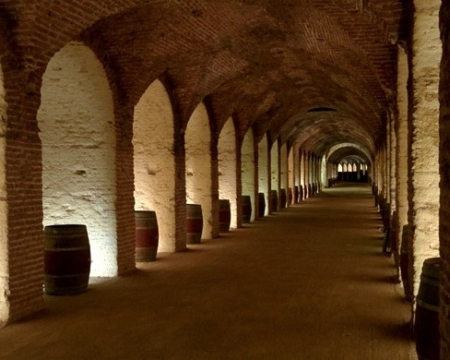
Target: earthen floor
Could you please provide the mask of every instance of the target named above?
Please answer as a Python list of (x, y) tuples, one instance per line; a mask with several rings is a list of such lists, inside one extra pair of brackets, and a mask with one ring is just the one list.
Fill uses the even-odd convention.
[(346, 184), (330, 189), (297, 205), (200, 245), (190, 247), (189, 251), (162, 255), (155, 263), (139, 264), (138, 271), (128, 276), (93, 282), (88, 292), (72, 297), (45, 297), (45, 310), (32, 318), (0, 329), (0, 359), (224, 359), (403, 360), (417, 359), (409, 330), (410, 310), (402, 295), (402, 288), (395, 282), (396, 274), (392, 259), (381, 254), (382, 243), (381, 222), (374, 207), (369, 186)]

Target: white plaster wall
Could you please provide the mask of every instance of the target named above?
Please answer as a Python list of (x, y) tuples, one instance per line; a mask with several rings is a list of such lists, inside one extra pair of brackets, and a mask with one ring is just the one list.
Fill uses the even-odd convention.
[(70, 42), (51, 58), (43, 77), (41, 105), (37, 115), (42, 145), (44, 225), (78, 223), (87, 225), (91, 249), (91, 276), (113, 276), (117, 274), (116, 208), (115, 137), (113, 98), (104, 69), (92, 51), (80, 42)]
[(403, 230), (403, 226), (408, 223), (408, 189), (407, 185), (408, 177), (408, 98), (407, 90), (408, 72), (408, 62), (407, 55), (404, 49), (399, 46), (398, 53), (397, 93), (398, 116), (397, 135), (397, 144), (396, 161), (397, 165), (396, 172), (396, 205), (398, 217), (398, 229), (399, 239), (402, 239)]
[(328, 178), (331, 177), (331, 173), (328, 169), (329, 165), (326, 160), (326, 156), (324, 155), (321, 160), (320, 173), (321, 175), (320, 180), (321, 178), (321, 183), (323, 187), (327, 187), (328, 185)]
[(280, 181), (279, 174), (280, 169), (279, 160), (279, 154), (278, 141), (275, 141), (272, 145), (270, 152), (271, 159), (270, 162), (271, 184), (271, 189), (273, 190), (277, 190), (279, 196)]
[(423, 261), (430, 257), (439, 256), (439, 236), (438, 232), (439, 224), (439, 165), (438, 161), (439, 151), (439, 85), (440, 63), (442, 52), (439, 27), (439, 11), (441, 4), (441, 0), (415, 0), (414, 4), (416, 9), (414, 18), (412, 71), (414, 92), (413, 125), (412, 161), (413, 183), (413, 203), (415, 232), (413, 241), (414, 261), (414, 294), (417, 294)]
[(250, 128), (245, 135), (241, 148), (241, 168), (242, 175), (241, 179), (242, 185), (242, 195), (249, 195), (251, 198), (252, 210), (251, 221), (255, 220), (255, 214), (257, 209), (255, 207), (255, 165), (254, 142), (254, 138), (252, 130)]
[(134, 162), (135, 190), (135, 210), (152, 210), (156, 212), (159, 232), (159, 252), (175, 252), (175, 158), (173, 154), (174, 143), (174, 122), (170, 100), (165, 88), (159, 80), (155, 80), (148, 88), (142, 96), (135, 108), (133, 130)]
[(305, 185), (305, 156), (304, 152), (300, 149), (300, 185), (303, 186)]
[(232, 118), (229, 118), (222, 129), (219, 137), (218, 150), (219, 172), (219, 195), (220, 199), (226, 199), (230, 200), (231, 214), (231, 219), (230, 228), (237, 228), (237, 189), (236, 166), (236, 137), (235, 130)]
[(186, 189), (187, 203), (202, 205), (203, 224), (202, 239), (212, 239), (212, 192), (211, 169), (211, 158), (210, 154), (211, 148), (211, 140), (209, 120), (206, 108), (204, 104), (200, 103), (194, 111), (189, 120), (185, 134), (186, 158)]
[(289, 152), (288, 157), (288, 187), (291, 188), (292, 194), (292, 204), (294, 204), (296, 199), (295, 198), (296, 175), (295, 159), (294, 152), (294, 147), (292, 146)]
[(294, 167), (294, 184), (300, 187), (300, 172), (301, 160), (298, 147), (295, 143), (293, 146)]
[(7, 105), (5, 98), (5, 94), (3, 82), (3, 72), (0, 64), (0, 324), (7, 322), (9, 315), (9, 305), (7, 297), (9, 290), (8, 279), (9, 275), (8, 266), (8, 246), (7, 215), (8, 209), (6, 199), (7, 195), (6, 190), (6, 170), (5, 149), (6, 143), (5, 139), (6, 133), (7, 113), (6, 115)]
[(395, 120), (393, 116), (390, 122), (390, 152), (389, 156), (390, 164), (390, 190), (391, 216), (396, 209), (396, 204), (395, 200), (396, 196), (396, 180), (397, 182), (396, 173), (396, 169), (397, 165), (396, 162), (397, 140), (395, 129)]
[(264, 215), (267, 216), (269, 213), (270, 193), (269, 186), (269, 163), (268, 158), (269, 154), (268, 145), (267, 135), (265, 134), (261, 141), (258, 144), (258, 192), (261, 192), (265, 194), (265, 198), (266, 204), (265, 211)]
[(309, 192), (308, 186), (310, 183), (310, 158), (309, 153), (306, 152), (304, 155), (304, 197), (307, 198), (311, 196), (311, 195)]
[(285, 143), (281, 145), (280, 150), (280, 157), (279, 161), (280, 175), (279, 182), (280, 180), (280, 188), (284, 188), (286, 192), (286, 207), (290, 206), (289, 201), (289, 194), (288, 187), (289, 189), (288, 180), (288, 163), (287, 150), (286, 143)]

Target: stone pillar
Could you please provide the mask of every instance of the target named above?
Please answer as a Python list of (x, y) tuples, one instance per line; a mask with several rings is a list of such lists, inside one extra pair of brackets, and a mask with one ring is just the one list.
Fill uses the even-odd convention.
[(396, 209), (396, 204), (395, 200), (396, 196), (396, 168), (397, 166), (396, 161), (397, 143), (396, 130), (395, 132), (396, 124), (396, 116), (392, 116), (388, 116), (390, 140), (389, 153), (389, 201), (391, 205), (390, 214), (391, 216)]
[(442, 47), (439, 37), (438, 15), (441, 4), (441, 0), (414, 0), (415, 9), (411, 43), (411, 60), (410, 76), (412, 80), (409, 97), (409, 101), (412, 130), (411, 157), (412, 161), (412, 178), (410, 190), (410, 222), (415, 228), (413, 240), (413, 294), (417, 295), (423, 261), (427, 258), (439, 255), (439, 239), (438, 235), (439, 221), (439, 170), (438, 166), (439, 148), (439, 106), (438, 91), (440, 62), (442, 51)]
[(407, 54), (403, 48), (399, 46), (398, 53), (398, 65), (397, 88), (397, 110), (398, 108), (397, 120), (395, 129), (397, 142), (395, 179), (396, 192), (395, 201), (398, 218), (398, 226), (397, 231), (399, 235), (399, 239), (402, 239), (403, 233), (403, 226), (408, 224), (408, 178), (409, 168), (408, 163), (409, 159), (408, 123), (408, 100), (407, 95), (408, 65)]
[(450, 143), (450, 45), (450, 1), (443, 1), (440, 15), (441, 37), (443, 44), (443, 51), (440, 76), (440, 171), (441, 179), (440, 210), (440, 240), (441, 274), (440, 320), (441, 342), (441, 359), (450, 359), (450, 249)]

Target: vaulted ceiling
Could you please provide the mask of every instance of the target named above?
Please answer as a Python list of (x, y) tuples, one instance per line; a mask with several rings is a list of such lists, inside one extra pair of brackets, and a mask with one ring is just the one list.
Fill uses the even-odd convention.
[[(403, 3), (399, 0), (136, 0), (89, 0), (58, 5), (60, 13), (54, 2), (45, 0), (36, 3), (36, 9), (46, 16), (46, 23), (76, 22), (78, 18), (92, 19), (77, 27), (77, 36), (94, 48), (98, 55), (113, 68), (121, 88), (122, 102), (134, 105), (153, 80), (163, 78), (170, 89), (178, 119), (184, 124), (200, 101), (206, 101), (219, 129), (230, 116), (234, 116), (241, 136), (252, 126), (258, 138), (267, 132), (272, 140), (279, 137), (291, 145), (295, 144), (324, 155), (332, 146), (342, 143), (352, 143), (365, 148), (372, 155), (384, 135), (388, 108), (395, 103), (397, 46)], [(78, 10), (66, 14), (71, 7)]]

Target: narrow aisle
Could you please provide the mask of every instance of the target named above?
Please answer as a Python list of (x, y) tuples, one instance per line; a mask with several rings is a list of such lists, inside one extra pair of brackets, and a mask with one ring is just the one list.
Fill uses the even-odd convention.
[(381, 224), (372, 201), (369, 187), (356, 186), (334, 188), (291, 208), (213, 240), (191, 248), (188, 252), (162, 256), (157, 262), (143, 265), (136, 274), (91, 285), (88, 293), (71, 297), (46, 297), (47, 310), (35, 318), (0, 329), (0, 359), (242, 359), (383, 360), (388, 359), (405, 360), (416, 359), (413, 343), (408, 337), (409, 307), (403, 300), (401, 288), (393, 282), (395, 271), (392, 260), (381, 254), (382, 233), (378, 230)]

